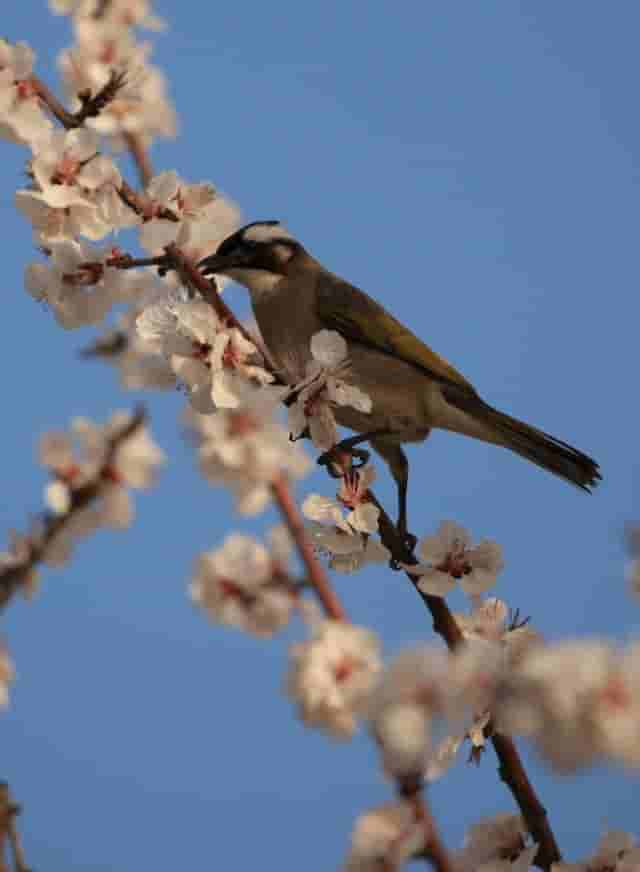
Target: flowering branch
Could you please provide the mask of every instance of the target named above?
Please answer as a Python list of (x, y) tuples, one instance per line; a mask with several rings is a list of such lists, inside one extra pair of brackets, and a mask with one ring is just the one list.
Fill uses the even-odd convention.
[(100, 495), (105, 482), (111, 480), (113, 463), (117, 450), (145, 424), (146, 414), (143, 408), (139, 407), (129, 419), (112, 433), (108, 439), (102, 464), (91, 478), (78, 487), (69, 489), (69, 505), (67, 511), (61, 514), (47, 514), (30, 535), (18, 538), (13, 549), (14, 553), (7, 557), (4, 567), (0, 562), (0, 610), (5, 608), (14, 594), (21, 588), (27, 587), (37, 565), (45, 556), (48, 548), (56, 537), (72, 526), (79, 514)]

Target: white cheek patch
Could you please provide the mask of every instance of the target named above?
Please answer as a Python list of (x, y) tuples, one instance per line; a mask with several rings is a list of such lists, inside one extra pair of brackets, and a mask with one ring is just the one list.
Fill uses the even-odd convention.
[(275, 225), (257, 224), (248, 228), (243, 235), (244, 239), (249, 241), (262, 243), (271, 241), (276, 239), (293, 238), (291, 234), (280, 224)]
[(279, 244), (275, 244), (272, 248), (275, 257), (279, 263), (284, 264), (290, 260), (292, 256), (292, 252), (291, 248), (285, 245)]
[(248, 288), (253, 299), (258, 299), (275, 291), (283, 277), (277, 274), (261, 270), (255, 270), (247, 268), (232, 268), (225, 271), (225, 274), (234, 281)]

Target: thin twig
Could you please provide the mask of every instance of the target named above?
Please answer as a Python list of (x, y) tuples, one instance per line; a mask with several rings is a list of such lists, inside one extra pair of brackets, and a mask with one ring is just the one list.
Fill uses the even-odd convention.
[(36, 76), (30, 76), (29, 83), (33, 91), (48, 108), (57, 120), (68, 130), (82, 127), (87, 118), (96, 118), (115, 97), (126, 81), (126, 72), (112, 70), (107, 83), (93, 95), (89, 92), (81, 92), (78, 96), (82, 104), (80, 109), (74, 113), (70, 112), (41, 79)]
[(292, 496), (287, 480), (282, 476), (272, 483), (272, 492), (276, 503), (294, 541), (307, 573), (308, 581), (314, 590), (328, 617), (334, 620), (343, 621), (348, 621), (346, 613), (339, 599), (331, 586), (324, 568), (315, 555), (314, 550), (307, 536), (303, 520)]

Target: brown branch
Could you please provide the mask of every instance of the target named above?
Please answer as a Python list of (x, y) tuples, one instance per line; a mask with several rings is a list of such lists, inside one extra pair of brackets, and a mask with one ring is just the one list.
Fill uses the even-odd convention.
[(561, 860), (561, 855), (548, 819), (546, 810), (540, 801), (528, 777), (512, 737), (493, 732), (491, 739), (499, 764), (498, 770), (500, 777), (515, 798), (532, 837), (539, 847), (534, 863), (544, 870), (550, 869), (551, 865)]
[(348, 620), (345, 610), (330, 583), (324, 568), (317, 558), (313, 548), (307, 536), (303, 520), (292, 496), (287, 480), (283, 476), (272, 482), (272, 491), (274, 499), (295, 543), (297, 549), (306, 569), (308, 582), (314, 590), (328, 617), (334, 620), (343, 621)]
[(25, 860), (20, 838), (16, 824), (16, 818), (20, 811), (20, 807), (11, 800), (8, 783), (0, 783), (0, 872), (8, 872), (9, 868), (6, 859), (6, 844), (10, 847), (13, 860), (13, 867), (16, 872), (31, 872)]
[(41, 79), (36, 76), (29, 77), (29, 83), (33, 91), (47, 107), (57, 120), (68, 130), (81, 127), (88, 118), (97, 117), (115, 97), (126, 81), (126, 72), (111, 70), (108, 82), (94, 94), (85, 90), (77, 95), (81, 103), (81, 108), (75, 113), (70, 112)]
[(125, 132), (123, 136), (126, 146), (130, 153), (136, 167), (143, 188), (146, 188), (154, 174), (149, 155), (142, 140), (137, 134), (130, 132)]
[(71, 502), (68, 511), (62, 515), (47, 514), (36, 532), (27, 537), (25, 545), (26, 551), (24, 558), (0, 570), (0, 611), (5, 608), (15, 593), (25, 584), (25, 580), (43, 558), (54, 537), (62, 532), (70, 523), (76, 514), (87, 506), (100, 495), (105, 479), (107, 479), (118, 447), (144, 424), (146, 414), (143, 408), (139, 407), (124, 426), (110, 438), (102, 466), (91, 480), (81, 486), (71, 490), (70, 496)]

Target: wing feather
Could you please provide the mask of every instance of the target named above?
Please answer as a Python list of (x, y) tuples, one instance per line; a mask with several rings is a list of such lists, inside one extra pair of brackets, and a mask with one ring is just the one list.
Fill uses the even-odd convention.
[(344, 281), (333, 276), (320, 281), (316, 298), (317, 313), (326, 328), (336, 330), (346, 338), (401, 359), (419, 369), (436, 380), (445, 384), (457, 386), (475, 394), (475, 389), (456, 369), (419, 339), (407, 328), (364, 292)]

